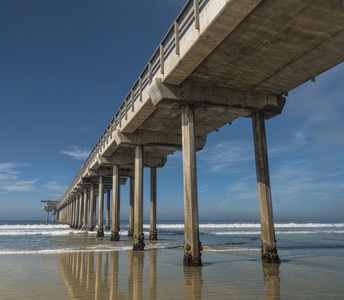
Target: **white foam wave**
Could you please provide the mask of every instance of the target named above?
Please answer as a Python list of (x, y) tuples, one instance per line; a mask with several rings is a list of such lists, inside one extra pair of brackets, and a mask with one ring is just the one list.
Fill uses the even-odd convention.
[(228, 248), (216, 249), (208, 247), (202, 251), (205, 252), (224, 252), (243, 251), (261, 251), (261, 249), (256, 247), (237, 248), (237, 247), (232, 248)]
[[(340, 228), (344, 228), (344, 223), (298, 223), (293, 222), (289, 223), (274, 223), (275, 228), (333, 228), (331, 227)], [(203, 229), (212, 228), (260, 228), (260, 223), (205, 223), (203, 224), (199, 224), (199, 227)], [(184, 224), (157, 224), (157, 228), (164, 229), (184, 229)], [(144, 224), (143, 227), (148, 228), (151, 226), (148, 224)]]
[(81, 234), (87, 232), (79, 230), (81, 231), (75, 230), (71, 231), (63, 230), (65, 231), (59, 230), (55, 230), (57, 231), (11, 231), (1, 232), (0, 230), (0, 236), (11, 236), (30, 235), (45, 235), (60, 236), (72, 234)]
[(17, 254), (60, 254), (64, 253), (81, 252), (99, 252), (120, 251), (128, 251), (132, 250), (132, 246), (127, 246), (106, 248), (100, 247), (95, 248), (91, 248), (93, 247), (82, 249), (52, 249), (32, 250), (18, 250), (20, 251), (14, 250), (6, 250), (0, 251), (0, 255)]
[[(344, 232), (344, 231), (340, 230), (335, 230), (309, 231), (304, 230), (300, 231), (276, 231), (276, 234), (317, 234), (321, 233), (328, 234), (343, 234)], [(259, 235), (262, 233), (259, 231), (224, 231), (222, 232), (210, 232), (207, 234), (220, 235)]]
[(45, 224), (27, 225), (18, 225), (20, 224), (14, 225), (10, 225), (6, 224), (4, 225), (0, 225), (0, 230), (5, 229), (66, 229), (70, 227), (69, 225), (63, 224)]

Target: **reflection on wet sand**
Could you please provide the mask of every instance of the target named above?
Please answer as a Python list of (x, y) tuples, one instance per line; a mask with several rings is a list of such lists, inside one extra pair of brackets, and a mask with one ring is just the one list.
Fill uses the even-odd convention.
[[(210, 286), (209, 278), (204, 280), (204, 276), (209, 276), (206, 267), (193, 268), (191, 267), (175, 267), (172, 271), (161, 261), (157, 262), (158, 250), (150, 250), (152, 251), (136, 252), (132, 251), (124, 252), (83, 252), (65, 253), (58, 256), (58, 262), (60, 274), (66, 290), (69, 299), (75, 299), (165, 299), (182, 297), (184, 299), (204, 299), (214, 296), (214, 287)], [(264, 279), (266, 299), (280, 299), (280, 287), (279, 264), (272, 264), (262, 263)], [(231, 294), (241, 287), (234, 287), (229, 276), (228, 282), (221, 286), (222, 292), (221, 296)], [(184, 272), (184, 281), (182, 278), (182, 272)]]
[(186, 295), (186, 299), (201, 299), (202, 295), (203, 282), (202, 273), (202, 267), (195, 268), (193, 267), (184, 267), (184, 275), (185, 285)]
[(266, 299), (270, 300), (275, 299), (280, 299), (280, 279), (279, 272), (280, 264), (278, 264), (262, 262), (264, 278), (265, 285), (266, 291)]

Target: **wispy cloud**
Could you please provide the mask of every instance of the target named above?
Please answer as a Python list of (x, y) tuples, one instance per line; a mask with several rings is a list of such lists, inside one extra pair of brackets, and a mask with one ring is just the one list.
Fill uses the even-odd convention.
[(65, 185), (60, 183), (56, 181), (50, 181), (43, 185), (43, 186), (48, 189), (53, 191), (54, 192), (63, 192), (67, 190), (68, 189), (68, 185)]
[(241, 163), (249, 161), (254, 159), (253, 145), (250, 141), (246, 140), (238, 140), (234, 141), (222, 141), (215, 144), (199, 152), (198, 157), (201, 162), (205, 164), (210, 172), (221, 173), (230, 173), (232, 170), (231, 166)]
[(246, 176), (239, 179), (239, 180), (228, 186), (228, 192), (225, 200), (221, 202), (218, 204), (218, 208), (221, 208), (227, 204), (233, 201), (244, 200), (251, 200), (253, 201), (257, 199), (257, 190), (256, 179), (255, 174), (251, 174), (253, 175)]
[(60, 151), (60, 153), (71, 156), (72, 157), (75, 159), (80, 160), (85, 160), (89, 155), (91, 151), (92, 150), (88, 148), (84, 149), (79, 148), (81, 147), (75, 146), (70, 146), (69, 148), (71, 149), (67, 150)]
[(198, 188), (199, 193), (202, 193), (206, 191), (209, 185), (207, 183), (206, 185), (200, 186)]
[[(322, 203), (332, 200), (336, 195), (341, 198), (342, 192), (344, 189), (344, 183), (341, 179), (344, 175), (344, 171), (340, 170), (332, 173), (323, 173), (319, 171), (315, 171), (309, 161), (302, 159), (295, 159), (286, 161), (271, 173), (271, 187), (273, 198), (273, 204), (279, 203), (284, 207), (296, 202), (301, 203), (309, 203), (310, 201), (315, 204)], [(228, 192), (225, 200), (218, 204), (219, 209), (230, 204), (228, 203), (246, 200), (256, 201), (258, 198), (256, 177), (254, 173), (249, 176), (241, 177), (227, 187)]]
[(37, 180), (28, 181), (18, 180), (17, 181), (10, 183), (8, 183), (2, 186), (0, 186), (1, 189), (7, 191), (31, 191), (35, 189), (35, 185), (37, 181)]
[[(206, 149), (199, 153), (198, 157), (207, 167), (209, 172), (220, 173), (229, 173), (238, 172), (237, 165), (243, 166), (243, 164), (252, 162), (253, 164), (255, 158), (253, 141), (249, 140), (233, 140), (231, 141), (219, 142)], [(268, 150), (269, 157), (272, 157), (280, 155), (291, 150), (289, 145), (276, 145), (278, 146), (270, 147)]]
[(17, 168), (24, 167), (30, 166), (28, 164), (20, 163), (6, 162), (8, 163), (0, 163), (0, 190), (5, 191), (31, 191), (35, 189), (35, 185), (37, 181), (36, 179), (27, 181), (28, 180), (20, 180), (19, 175), (23, 172)]

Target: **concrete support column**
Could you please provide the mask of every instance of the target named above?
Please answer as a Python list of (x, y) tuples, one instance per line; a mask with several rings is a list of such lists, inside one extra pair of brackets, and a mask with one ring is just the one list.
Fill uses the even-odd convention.
[(105, 177), (101, 176), (99, 178), (99, 198), (98, 217), (98, 224), (97, 237), (103, 237), (104, 235), (103, 223), (104, 207), (104, 178)]
[(271, 192), (268, 159), (264, 114), (257, 112), (252, 115), (253, 132), (255, 153), (258, 192), (261, 228), (261, 248), (263, 261), (274, 263), (281, 263), (277, 253), (273, 217)]
[(88, 220), (87, 216), (88, 208), (88, 193), (87, 189), (84, 190), (83, 199), (84, 203), (83, 208), (83, 229), (86, 229)]
[(88, 230), (90, 231), (94, 231), (95, 225), (94, 214), (93, 214), (95, 203), (95, 188), (94, 183), (91, 183), (90, 194), (90, 199), (89, 216), (89, 221)]
[(68, 205), (68, 223), (71, 227), (72, 221), (72, 203), (71, 201)]
[(119, 223), (120, 225), (120, 194), (119, 173), (119, 166), (114, 164), (113, 169), (113, 184), (112, 191), (113, 195), (112, 206), (112, 220), (111, 241), (119, 241), (120, 237), (119, 234), (120, 228)]
[(81, 193), (79, 196), (79, 213), (78, 224), (78, 228), (81, 229), (83, 224), (83, 218), (82, 220), (83, 210), (83, 198)]
[(47, 211), (46, 220), (46, 224), (48, 224), (49, 218), (49, 211)]
[(97, 197), (96, 193), (95, 192), (94, 198), (93, 213), (93, 223), (95, 229), (96, 212)]
[(68, 205), (68, 223), (70, 226), (71, 228), (72, 220), (72, 203), (71, 201)]
[(74, 228), (78, 228), (79, 211), (79, 196), (76, 196), (75, 201), (75, 209), (74, 224)]
[(129, 209), (129, 224), (128, 237), (133, 237), (134, 235), (134, 203), (135, 185), (135, 179), (131, 177), (130, 178), (130, 190)]
[(134, 210), (134, 238), (133, 251), (143, 251), (145, 246), (144, 240), (143, 225), (143, 152), (144, 150), (142, 145), (136, 145), (135, 148), (135, 187)]
[(182, 106), (182, 139), (183, 161), (184, 200), (184, 215), (185, 229), (184, 252), (184, 266), (202, 266), (201, 255), (201, 243), (199, 239), (198, 201), (197, 186), (196, 150), (195, 143), (195, 115), (194, 108), (190, 106)]
[(74, 198), (71, 203), (71, 223), (70, 227), (73, 227), (74, 225), (74, 219), (75, 207)]
[(73, 202), (73, 211), (72, 228), (75, 228), (76, 224), (76, 219), (77, 211), (76, 200), (74, 197)]
[(156, 215), (156, 205), (157, 185), (157, 171), (156, 167), (151, 167), (150, 186), (150, 231), (149, 240), (157, 240)]
[(110, 229), (110, 189), (107, 189), (106, 194), (107, 194), (106, 211), (106, 225), (105, 229), (108, 230)]
[(54, 224), (54, 218), (55, 216), (52, 211), (51, 215), (52, 219), (52, 224)]

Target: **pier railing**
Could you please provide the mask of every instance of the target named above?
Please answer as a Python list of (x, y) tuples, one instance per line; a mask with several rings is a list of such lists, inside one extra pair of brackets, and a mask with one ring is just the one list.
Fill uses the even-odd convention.
[(159, 72), (164, 76), (164, 63), (173, 50), (179, 57), (179, 44), (187, 30), (188, 30), (193, 23), (196, 29), (200, 29), (199, 14), (208, 3), (211, 0), (188, 0), (180, 13), (169, 29), (159, 45), (125, 98), (98, 141), (92, 150), (90, 154), (75, 177), (73, 181), (65, 193), (61, 200), (64, 200), (69, 194), (81, 177), (84, 172), (93, 164), (98, 154), (104, 149), (106, 145), (112, 137), (113, 132), (122, 127), (122, 122), (123, 118), (127, 121), (129, 109), (130, 110), (135, 113), (135, 102), (139, 101), (142, 102), (142, 98), (143, 92), (152, 81), (152, 78)]

